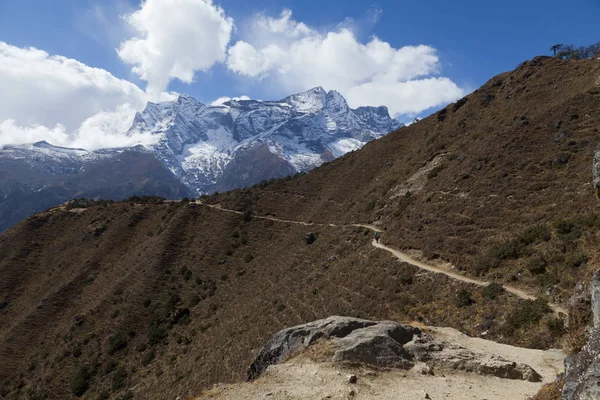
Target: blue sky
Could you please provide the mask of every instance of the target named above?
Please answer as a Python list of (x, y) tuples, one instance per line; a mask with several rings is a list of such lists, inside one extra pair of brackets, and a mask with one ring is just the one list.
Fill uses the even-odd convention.
[[(555, 43), (589, 44), (599, 41), (597, 19), (600, 14), (600, 2), (596, 0), (494, 1), (466, 0), (458, 2), (442, 1), (366, 1), (344, 0), (311, 1), (289, 0), (219, 0), (210, 4), (211, 10), (219, 10), (224, 26), (232, 29), (220, 52), (207, 46), (200, 51), (175, 39), (166, 49), (182, 47), (181, 53), (172, 51), (171, 58), (188, 57), (190, 53), (216, 52), (211, 61), (189, 58), (189, 63), (196, 65), (211, 64), (197, 69), (191, 67), (193, 82), (185, 83), (176, 78), (168, 78), (165, 86), (158, 70), (172, 60), (146, 59), (145, 69), (156, 76), (152, 84), (160, 90), (191, 94), (205, 103), (221, 97), (246, 95), (260, 99), (277, 99), (295, 91), (306, 90), (317, 85), (341, 91), (353, 106), (362, 102), (374, 105), (385, 104), (401, 121), (423, 115), (476, 88), (495, 75), (513, 68), (521, 62), (540, 54), (549, 54), (548, 48)], [(126, 54), (115, 51), (125, 42), (144, 35), (121, 17), (139, 10), (142, 4), (137, 0), (0, 0), (0, 42), (19, 49), (30, 47), (78, 61), (87, 66), (106, 70), (114, 77), (131, 82), (144, 91), (148, 81), (132, 69), (144, 62), (135, 49)], [(393, 72), (382, 67), (361, 71), (362, 56), (369, 57), (374, 53), (364, 48), (358, 53), (350, 51), (332, 57), (342, 75), (348, 71), (349, 76), (342, 78), (332, 71), (319, 72), (319, 68), (328, 68), (319, 60), (297, 60), (292, 64), (286, 61), (297, 48), (300, 39), (290, 32), (294, 29), (301, 31), (300, 38), (320, 44), (330, 33), (351, 32), (354, 47), (367, 46), (375, 37), (390, 48), (385, 57), (404, 57)], [(396, 91), (414, 92), (400, 96), (382, 91), (390, 86), (371, 82), (385, 75), (394, 82), (417, 84), (421, 80), (444, 78), (444, 82), (427, 81), (427, 86), (397, 86)], [(256, 21), (283, 21), (283, 10), (291, 10), (291, 16), (285, 22), (286, 35), (274, 31), (256, 33)], [(0, 114), (0, 121), (10, 119), (20, 126), (40, 124), (52, 126), (62, 121), (49, 118), (24, 120), (16, 107), (12, 105), (14, 116)], [(231, 56), (231, 48), (237, 48), (240, 41), (251, 44), (250, 51), (240, 52), (238, 59)], [(396, 53), (404, 46), (428, 46), (407, 55)], [(269, 44), (277, 44), (283, 55), (273, 58), (266, 49)], [(81, 109), (81, 120), (92, 111), (105, 110), (114, 104), (108, 102), (99, 109)], [(209, 0), (149, 0), (158, 4), (185, 1), (190, 4)], [(146, 18), (142, 23), (150, 30), (164, 28)], [(189, 26), (204, 26), (204, 22), (191, 20)], [(320, 58), (328, 55), (328, 47), (322, 49)], [(198, 31), (198, 35), (212, 35), (211, 31)], [(419, 70), (409, 74), (401, 68)], [(57, 95), (48, 95), (51, 102)], [(412, 107), (405, 104), (414, 103), (419, 105)]]

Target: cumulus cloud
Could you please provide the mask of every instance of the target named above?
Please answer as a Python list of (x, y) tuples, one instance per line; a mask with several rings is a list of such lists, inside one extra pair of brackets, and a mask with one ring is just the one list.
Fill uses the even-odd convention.
[(0, 97), (0, 122), (11, 118), (20, 124), (54, 126), (61, 123), (68, 130), (74, 130), (86, 119), (100, 111), (113, 110), (124, 104), (130, 104), (134, 109), (142, 108), (146, 101), (146, 94), (132, 83), (115, 77), (106, 70), (90, 67), (75, 60), (60, 56), (49, 55), (47, 52), (33, 48), (19, 48), (0, 41), (0, 86), (4, 95)]
[(129, 104), (125, 104), (112, 111), (104, 111), (94, 115), (83, 122), (79, 128), (73, 131), (68, 131), (63, 124), (57, 124), (52, 128), (37, 124), (33, 125), (21, 125), (12, 119), (0, 121), (0, 147), (9, 144), (17, 145), (46, 141), (53, 145), (91, 150), (106, 148), (127, 147), (137, 145), (150, 145), (155, 143), (160, 139), (160, 135), (153, 135), (149, 132), (135, 133), (127, 137), (125, 133), (131, 127), (136, 110), (132, 108)]
[[(126, 137), (125, 133), (131, 125), (136, 111), (143, 109), (146, 103), (146, 94), (134, 84), (117, 78), (105, 70), (90, 67), (75, 60), (60, 56), (53, 56), (43, 51), (33, 48), (18, 48), (0, 41), (0, 86), (6, 95), (0, 97), (0, 145), (28, 143), (45, 140), (55, 145), (93, 149), (105, 147), (115, 147), (139, 143), (148, 143), (156, 139), (147, 136), (141, 137)], [(171, 98), (174, 94), (162, 93), (163, 99)]]
[(368, 43), (361, 43), (351, 29), (342, 24), (337, 30), (324, 33), (292, 19), (291, 11), (286, 10), (277, 18), (260, 14), (255, 17), (247, 34), (228, 50), (227, 67), (237, 74), (256, 79), (269, 81), (287, 91), (301, 91), (316, 86), (325, 86), (339, 91), (347, 97), (351, 107), (385, 104), (393, 114), (414, 113), (455, 100), (464, 94), (463, 90), (448, 78), (433, 78), (441, 72), (437, 50), (427, 45), (407, 46), (397, 49), (374, 36)]
[(156, 99), (161, 92), (165, 90), (172, 79), (178, 79), (186, 83), (192, 83), (196, 71), (207, 71), (215, 64), (225, 61), (226, 51), (234, 25), (232, 19), (226, 16), (223, 9), (213, 4), (212, 0), (144, 0), (138, 10), (126, 16), (126, 21), (137, 31), (136, 36), (122, 43), (117, 51), (119, 56), (124, 62), (133, 66), (132, 71), (148, 83), (147, 92), (151, 99)]

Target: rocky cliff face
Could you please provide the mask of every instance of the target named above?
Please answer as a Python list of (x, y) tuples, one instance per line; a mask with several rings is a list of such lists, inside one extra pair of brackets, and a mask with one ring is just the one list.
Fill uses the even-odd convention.
[(565, 374), (562, 400), (588, 400), (600, 398), (600, 287), (600, 269), (594, 274), (591, 286), (591, 300), (593, 316), (593, 323), (589, 329), (589, 340), (580, 353), (569, 357), (565, 360)]

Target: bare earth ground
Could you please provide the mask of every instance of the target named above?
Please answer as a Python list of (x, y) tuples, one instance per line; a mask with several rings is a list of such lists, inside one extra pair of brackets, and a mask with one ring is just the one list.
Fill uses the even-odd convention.
[[(469, 337), (452, 328), (437, 328), (431, 327), (427, 330), (444, 339), (478, 353), (498, 356), (530, 365), (543, 377), (543, 382), (535, 383), (526, 381), (506, 379), (452, 371), (435, 371), (435, 376), (424, 375), (415, 369), (408, 371), (395, 370), (389, 371), (373, 371), (363, 367), (350, 367), (335, 365), (329, 362), (319, 363), (303, 355), (299, 355), (286, 363), (269, 367), (264, 375), (255, 382), (226, 385), (219, 385), (201, 395), (198, 399), (229, 399), (234, 400), (267, 398), (276, 400), (301, 399), (345, 399), (349, 398), (362, 399), (403, 400), (426, 399), (426, 394), (432, 399), (480, 399), (495, 400), (524, 399), (536, 393), (542, 385), (553, 381), (558, 373), (562, 372), (564, 355), (561, 351), (555, 350), (544, 351), (519, 348), (482, 339)], [(348, 384), (348, 374), (355, 374), (358, 378), (358, 384)]]

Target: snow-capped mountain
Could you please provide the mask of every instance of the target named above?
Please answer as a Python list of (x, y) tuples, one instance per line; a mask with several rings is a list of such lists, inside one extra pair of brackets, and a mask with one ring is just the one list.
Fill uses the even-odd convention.
[[(153, 150), (166, 167), (191, 188), (199, 193), (232, 188), (256, 183), (264, 179), (284, 176), (294, 172), (307, 171), (348, 152), (360, 148), (366, 143), (400, 127), (400, 123), (390, 117), (386, 107), (361, 107), (355, 110), (351, 109), (342, 95), (335, 91), (325, 92), (320, 86), (309, 91), (291, 96), (279, 101), (233, 100), (217, 106), (205, 105), (188, 96), (182, 95), (176, 101), (160, 103), (149, 103), (144, 111), (137, 114), (128, 134), (147, 132), (161, 136)], [(256, 174), (235, 160), (240, 158), (251, 159), (258, 163), (264, 156), (279, 163), (277, 170), (264, 171), (266, 175)]]
[(148, 103), (144, 111), (135, 115), (134, 122), (126, 134), (149, 133), (156, 136), (155, 145), (92, 151), (54, 146), (46, 142), (22, 145), (6, 145), (0, 149), (0, 232), (26, 216), (75, 197), (101, 197), (107, 199), (120, 199), (134, 195), (146, 194), (177, 198), (248, 186), (273, 178), (278, 178), (309, 170), (362, 146), (366, 143), (402, 126), (399, 122), (391, 118), (386, 107), (361, 107), (353, 111), (337, 91), (326, 92), (320, 86), (307, 92), (293, 95), (279, 101), (233, 100), (220, 105), (204, 105), (190, 96), (182, 95), (174, 102)]

